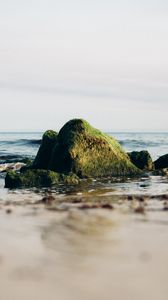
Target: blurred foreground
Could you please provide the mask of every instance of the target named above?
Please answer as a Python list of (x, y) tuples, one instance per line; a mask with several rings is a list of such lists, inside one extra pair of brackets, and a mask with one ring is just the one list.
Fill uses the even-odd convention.
[[(66, 300), (80, 300), (143, 299), (163, 300), (167, 299), (168, 289), (167, 281), (168, 273), (167, 263), (168, 259), (168, 237), (167, 233), (168, 223), (168, 216), (166, 194), (163, 199), (158, 196), (148, 197), (144, 192), (142, 197), (138, 196), (128, 197), (121, 194), (115, 195), (113, 189), (106, 188), (66, 194), (54, 193), (54, 201), (50, 195), (52, 203), (42, 198), (46, 193), (19, 190), (9, 191), (1, 189), (0, 216), (1, 223), (0, 230), (1, 245), (0, 250), (0, 287), (2, 300), (27, 300), (39, 298), (41, 300), (53, 300), (57, 299)], [(104, 208), (99, 207), (100, 203), (112, 205)], [(93, 203), (97, 203), (98, 208), (93, 208)], [(163, 182), (165, 191), (168, 185)]]

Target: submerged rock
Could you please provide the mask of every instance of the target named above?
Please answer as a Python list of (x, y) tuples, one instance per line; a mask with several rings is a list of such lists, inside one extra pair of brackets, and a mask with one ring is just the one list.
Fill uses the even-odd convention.
[(164, 155), (159, 158), (154, 162), (155, 168), (155, 169), (159, 170), (157, 169), (163, 169), (168, 168), (168, 154), (166, 154)]
[(66, 183), (74, 185), (79, 183), (79, 178), (74, 174), (65, 175), (59, 174), (55, 172), (46, 170), (38, 170), (33, 169), (29, 170), (24, 171), (26, 172), (20, 173), (20, 174), (14, 171), (11, 171), (7, 173), (5, 180), (5, 188), (9, 188), (30, 187), (43, 187), (41, 186), (48, 187), (53, 186), (53, 185), (61, 183)]
[(144, 151), (135, 151), (128, 153), (128, 154), (130, 158), (130, 159), (134, 165), (138, 168), (142, 170), (146, 170), (150, 171), (153, 170), (154, 167), (152, 159), (148, 151), (142, 150)]
[(65, 124), (59, 133), (57, 138), (57, 142), (54, 148), (51, 160), (49, 165), (49, 169), (53, 170), (60, 173), (67, 173), (72, 172), (76, 174), (80, 177), (90, 177), (117, 176), (134, 175), (139, 173), (139, 171), (131, 162), (128, 156), (121, 147), (117, 141), (113, 138), (92, 127), (89, 123), (81, 119), (74, 119)]
[(42, 142), (36, 157), (33, 163), (33, 164), (32, 168), (39, 169), (48, 169), (48, 168), (51, 158), (54, 146), (55, 146), (57, 139), (57, 135), (58, 135), (55, 131), (49, 130), (45, 132), (43, 136)]

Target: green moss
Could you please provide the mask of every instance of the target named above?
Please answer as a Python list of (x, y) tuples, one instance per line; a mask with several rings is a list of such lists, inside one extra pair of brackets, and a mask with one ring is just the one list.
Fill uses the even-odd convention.
[(57, 134), (55, 131), (49, 130), (45, 132), (43, 136), (42, 143), (40, 147), (36, 157), (33, 163), (33, 166), (31, 166), (35, 169), (46, 169), (47, 171), (49, 163), (51, 159), (51, 154), (52, 156), (53, 149), (57, 141)]
[(58, 183), (58, 177), (57, 173), (49, 171), (43, 170), (27, 170), (24, 172), (19, 174), (16, 172), (11, 172), (7, 173), (7, 175), (5, 179), (5, 186), (6, 188), (25, 187), (44, 186), (50, 186), (55, 183)]
[(10, 188), (15, 188), (19, 187), (18, 188), (22, 186), (22, 182), (20, 174), (19, 174), (15, 171), (9, 171), (6, 176), (5, 181), (5, 187), (7, 188), (12, 187)]
[(56, 140), (58, 134), (56, 134), (58, 133), (52, 130), (47, 130), (43, 135), (43, 141), (51, 141)]
[(43, 170), (36, 170), (32, 169), (30, 170), (26, 170), (25, 172), (21, 173), (20, 174), (14, 171), (11, 171), (7, 173), (5, 180), (5, 187), (8, 188), (33, 187), (48, 187), (56, 185), (60, 183), (64, 183), (73, 185), (79, 183), (79, 179), (76, 175), (72, 174), (68, 176), (59, 174), (55, 172), (51, 171)]
[(75, 185), (79, 183), (79, 177), (75, 174), (72, 173), (68, 175), (62, 174), (60, 174), (60, 178), (59, 176), (60, 181), (64, 183), (65, 184)]
[(152, 159), (148, 151), (142, 150), (144, 151), (135, 151), (128, 153), (129, 156), (133, 164), (138, 167), (138, 168), (142, 170), (146, 170), (150, 171), (153, 170), (154, 167)]
[(132, 164), (127, 154), (123, 150), (117, 141), (109, 136), (94, 128), (87, 122), (81, 119), (74, 119), (65, 124), (59, 133), (57, 139), (57, 143), (54, 148), (52, 157), (49, 166), (50, 169), (57, 172), (66, 173), (72, 172), (76, 174), (81, 177), (87, 177), (120, 176), (138, 174), (139, 170)]

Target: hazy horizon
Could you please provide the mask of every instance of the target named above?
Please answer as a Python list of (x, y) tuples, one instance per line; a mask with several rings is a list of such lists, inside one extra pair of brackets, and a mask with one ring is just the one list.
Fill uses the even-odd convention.
[(168, 3), (164, 0), (157, 1), (148, 0), (139, 2), (130, 0), (109, 1), (111, 0), (98, 1), (92, 0), (83, 2), (78, 0), (56, 2), (52, 0), (37, 0), (26, 2), (7, 0), (0, 6), (0, 61), (1, 65), (0, 80), (0, 102), (1, 113), (0, 132), (42, 132), (49, 128), (58, 130), (71, 118), (83, 118), (87, 120), (94, 126), (104, 131), (119, 132), (168, 132), (167, 114), (168, 108), (168, 60), (167, 56), (168, 48)]
[[(140, 134), (168, 134), (168, 131), (120, 131), (106, 130), (102, 128), (96, 128), (99, 129), (108, 134), (108, 133), (111, 134), (133, 134), (131, 133)], [(40, 130), (42, 131), (0, 131), (0, 134), (43, 134), (44, 132), (44, 130)], [(61, 127), (59, 128), (50, 128), (46, 129), (46, 131), (51, 129), (52, 130), (56, 130), (58, 133), (61, 128)]]

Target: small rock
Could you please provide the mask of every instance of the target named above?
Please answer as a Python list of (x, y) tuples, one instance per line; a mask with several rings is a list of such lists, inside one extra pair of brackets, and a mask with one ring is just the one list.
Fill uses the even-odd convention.
[(108, 203), (105, 203), (101, 205), (101, 208), (106, 209), (110, 209), (111, 210), (115, 208), (112, 206), (112, 205)]
[(9, 214), (13, 213), (12, 212), (12, 210), (13, 209), (10, 208), (6, 209), (6, 213)]
[(163, 210), (168, 211), (168, 201), (164, 201), (163, 206)]
[(145, 201), (144, 197), (141, 196), (137, 199), (141, 202), (145, 202)]
[(145, 211), (144, 207), (140, 206), (136, 208), (135, 208), (134, 212), (138, 214), (144, 214), (145, 212)]
[(100, 207), (100, 206), (96, 204), (86, 203), (84, 204), (78, 208), (82, 209), (95, 209)]
[(160, 200), (168, 200), (168, 194), (164, 194), (159, 196)]
[(154, 163), (156, 169), (163, 169), (168, 168), (168, 154), (166, 154), (162, 156), (157, 159)]
[(127, 200), (129, 201), (131, 201), (135, 198), (131, 195), (128, 195)]
[(76, 198), (78, 199), (73, 199), (72, 202), (73, 204), (77, 204), (82, 202), (82, 199), (80, 198)]
[(51, 195), (43, 197), (41, 201), (39, 202), (46, 204), (51, 204), (55, 199), (55, 197)]
[(112, 210), (113, 208), (113, 206), (111, 204), (107, 203), (97, 203), (91, 204), (93, 203), (86, 203), (84, 204), (80, 207), (78, 208), (83, 209), (98, 209), (102, 208), (103, 209), (107, 209)]
[(129, 152), (128, 154), (132, 163), (137, 167), (142, 170), (146, 170), (150, 171), (153, 170), (153, 162), (151, 156), (148, 151), (144, 150), (142, 151), (137, 151)]

